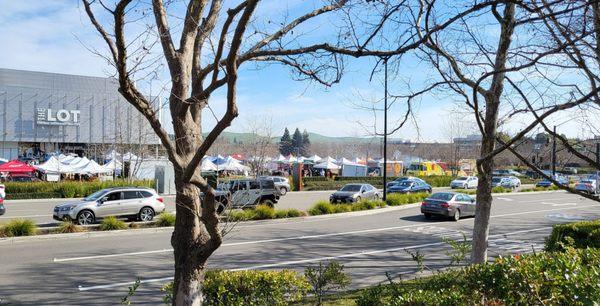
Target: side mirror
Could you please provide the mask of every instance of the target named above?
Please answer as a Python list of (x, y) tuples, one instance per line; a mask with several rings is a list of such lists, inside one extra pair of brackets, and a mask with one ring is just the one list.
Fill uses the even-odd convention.
[(101, 204), (107, 201), (108, 201), (108, 197), (103, 197), (97, 201), (99, 202), (97, 203)]
[(471, 199), (471, 203), (475, 203), (476, 201), (476, 199), (472, 198)]
[(366, 191), (367, 190), (362, 190), (361, 193), (365, 193)]

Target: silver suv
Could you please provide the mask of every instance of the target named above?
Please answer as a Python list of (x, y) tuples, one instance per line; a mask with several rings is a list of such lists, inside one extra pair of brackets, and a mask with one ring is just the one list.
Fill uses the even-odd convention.
[(284, 196), (291, 189), (289, 181), (287, 178), (278, 176), (261, 176), (260, 179), (265, 179), (272, 180), (274, 183), (276, 189), (279, 193), (279, 195)]
[(98, 219), (110, 216), (124, 217), (141, 221), (151, 221), (157, 213), (163, 212), (166, 209), (162, 199), (154, 189), (139, 187), (120, 187), (114, 188), (102, 189), (81, 200), (57, 205), (54, 209), (53, 214), (53, 218), (60, 221), (67, 220), (72, 220), (81, 225), (85, 225), (92, 224)]

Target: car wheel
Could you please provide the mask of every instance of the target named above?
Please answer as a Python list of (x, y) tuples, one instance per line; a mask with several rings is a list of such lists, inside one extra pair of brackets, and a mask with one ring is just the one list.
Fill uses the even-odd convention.
[(79, 212), (77, 216), (77, 223), (80, 225), (89, 225), (94, 223), (95, 219), (94, 213), (88, 210), (84, 210), (80, 212)]
[(432, 218), (432, 215), (428, 213), (425, 213), (424, 215), (425, 219), (427, 219), (428, 220)]
[(375, 199), (377, 202), (378, 200), (379, 202), (380, 198), (379, 194), (375, 194), (374, 200)]
[(154, 217), (154, 210), (150, 207), (143, 207), (140, 211), (138, 215), (138, 220), (144, 222), (152, 221)]
[(216, 210), (217, 212), (217, 214), (222, 214), (225, 210), (225, 206), (223, 204), (219, 203), (219, 205), (218, 205)]
[(287, 188), (283, 187), (282, 186), (279, 190), (279, 194), (282, 196), (283, 196), (287, 194)]
[(461, 210), (456, 209), (453, 216), (452, 215), (452, 220), (455, 221), (459, 221), (461, 216), (460, 211)]
[(265, 200), (261, 203), (264, 205), (266, 205), (270, 207), (274, 207), (274, 202), (272, 200), (268, 199)]
[(356, 197), (355, 203), (356, 202), (360, 202), (361, 201), (361, 197), (360, 196)]

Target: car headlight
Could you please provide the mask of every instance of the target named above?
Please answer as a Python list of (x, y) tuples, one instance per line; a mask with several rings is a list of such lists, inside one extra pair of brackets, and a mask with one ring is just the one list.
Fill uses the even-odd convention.
[(61, 211), (63, 212), (66, 211), (70, 211), (74, 209), (77, 205), (70, 205), (72, 206), (62, 207), (58, 210)]

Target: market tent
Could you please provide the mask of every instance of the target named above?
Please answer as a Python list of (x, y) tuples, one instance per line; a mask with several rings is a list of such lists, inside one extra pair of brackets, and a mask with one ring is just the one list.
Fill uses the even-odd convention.
[(123, 160), (126, 161), (130, 161), (134, 160), (134, 161), (138, 159), (138, 158), (139, 157), (134, 154), (130, 152), (128, 152), (123, 155)]
[(327, 163), (325, 162), (335, 163), (336, 161), (335, 159), (329, 156), (328, 156), (320, 161), (322, 162), (320, 163)]
[(0, 172), (17, 173), (31, 173), (36, 171), (37, 170), (33, 167), (25, 163), (21, 162), (17, 160), (12, 160), (8, 162), (1, 165), (0, 166)]
[(274, 160), (279, 163), (283, 163), (286, 162), (287, 158), (286, 160), (286, 157), (280, 154), (278, 158)]
[(108, 160), (116, 159), (120, 157), (122, 155), (114, 150), (114, 149), (110, 151), (105, 155), (105, 159)]
[(53, 156), (51, 156), (47, 161), (35, 167), (40, 171), (46, 173), (56, 174), (73, 173), (74, 171), (73, 167), (70, 165), (61, 163), (57, 157)]
[(223, 170), (228, 171), (248, 171), (251, 169), (248, 167), (243, 165), (238, 162), (235, 162), (233, 158), (225, 163), (220, 165), (217, 165), (219, 171)]
[(358, 157), (354, 159), (353, 162), (357, 164), (360, 164), (365, 165), (366, 163), (366, 161), (361, 159), (362, 158), (358, 158)]
[(338, 164), (342, 165), (347, 164), (353, 164), (353, 162), (347, 159), (342, 157), (341, 160), (338, 161)]
[(337, 170), (341, 167), (337, 165), (330, 161), (325, 161), (314, 166), (314, 168), (321, 169), (333, 170)]
[(212, 162), (210, 158), (204, 158), (202, 161), (201, 167), (201, 171), (217, 171), (218, 169), (217, 165), (216, 165)]
[(319, 163), (322, 159), (322, 158), (315, 154), (315, 155), (312, 156), (307, 158), (306, 159), (311, 161), (315, 163)]
[(118, 175), (119, 174), (121, 169), (123, 169), (123, 166), (121, 162), (115, 159), (112, 159), (103, 165), (101, 166), (106, 170), (111, 172), (115, 171)]
[(226, 163), (227, 161), (223, 156), (219, 155), (213, 160), (211, 161), (216, 165), (221, 165)]
[(85, 166), (81, 168), (78, 172), (82, 174), (95, 175), (103, 173), (108, 173), (112, 172), (112, 170), (108, 170), (101, 166), (96, 162), (94, 160), (90, 160)]

